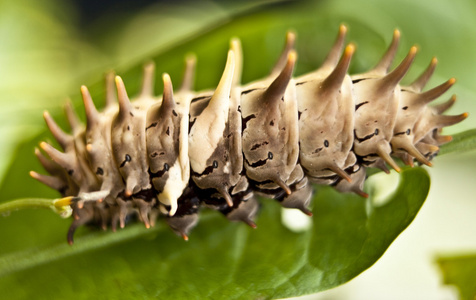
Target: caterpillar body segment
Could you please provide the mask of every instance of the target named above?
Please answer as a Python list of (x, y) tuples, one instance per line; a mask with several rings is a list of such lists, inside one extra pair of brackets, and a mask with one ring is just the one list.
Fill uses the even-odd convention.
[(354, 142), (354, 117), (355, 105), (352, 93), (352, 83), (347, 71), (351, 58), (355, 49), (353, 45), (348, 45), (340, 62), (334, 62), (329, 68), (330, 62), (313, 74), (312, 79), (308, 76), (298, 79), (298, 94), (300, 118), (299, 122), (300, 150), (300, 161), (311, 181), (321, 184), (332, 184), (336, 179), (332, 177), (336, 175), (350, 182), (352, 177), (344, 170), (356, 164), (356, 157), (351, 150)]
[(193, 92), (196, 59), (192, 56), (187, 57), (184, 78), (179, 89), (175, 93), (169, 74), (163, 74), (164, 94), (159, 97), (154, 96), (155, 66), (150, 63), (145, 65), (142, 88), (138, 96), (130, 100), (122, 79), (111, 73), (106, 76), (106, 108), (98, 111), (86, 87), (81, 87), (86, 116), (86, 126), (81, 125), (70, 105), (66, 104), (66, 114), (72, 129), (72, 135), (63, 131), (46, 111), (43, 118), (63, 151), (43, 142), (34, 152), (49, 175), (30, 172), (32, 177), (57, 190), (65, 197), (72, 197), (73, 222), (68, 232), (68, 242), (72, 244), (75, 228), (85, 224), (97, 224), (105, 229), (110, 225), (113, 230), (124, 227), (129, 218), (135, 216), (148, 227), (153, 226), (159, 214), (165, 215), (166, 221), (175, 232), (187, 240), (190, 230), (198, 223), (200, 208), (204, 206), (219, 211), (232, 221), (242, 221), (255, 228), (254, 220), (259, 208), (258, 195), (275, 199), (287, 208), (297, 208), (312, 216), (309, 207), (313, 191), (312, 183), (331, 185), (341, 192), (353, 192), (368, 198), (363, 189), (367, 167), (377, 167), (388, 172), (387, 165), (399, 171), (395, 158), (401, 159), (405, 164), (413, 166), (414, 160), (427, 165), (438, 152), (440, 145), (450, 141), (452, 137), (441, 135), (441, 128), (455, 124), (465, 119), (467, 114), (448, 116), (443, 114), (456, 100), (455, 95), (445, 103), (434, 106), (428, 105), (444, 93), (456, 82), (453, 78), (429, 90), (423, 91), (435, 69), (437, 61), (434, 57), (425, 71), (409, 86), (401, 86), (400, 82), (411, 66), (418, 49), (414, 46), (396, 68), (389, 70), (398, 48), (400, 32), (395, 30), (390, 47), (372, 70), (361, 74), (349, 75), (348, 69), (355, 51), (354, 44), (345, 45), (346, 27), (341, 25), (334, 45), (320, 68), (312, 73), (292, 78), (297, 56), (294, 46), (296, 37), (291, 31), (287, 33), (284, 49), (270, 75), (262, 80), (241, 86), (242, 56), (240, 40), (232, 39), (223, 74), (215, 91)]

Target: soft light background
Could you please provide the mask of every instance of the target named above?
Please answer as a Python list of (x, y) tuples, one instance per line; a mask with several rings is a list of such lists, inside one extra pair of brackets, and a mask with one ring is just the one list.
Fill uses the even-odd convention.
[[(87, 84), (101, 103), (102, 74), (112, 68), (122, 74), (130, 91), (137, 90), (140, 65), (149, 58), (164, 53), (171, 58), (157, 64), (158, 73), (169, 72), (176, 81), (182, 72), (182, 57), (189, 51), (196, 51), (198, 58), (197, 85), (200, 89), (213, 87), (220, 75), (229, 37), (236, 36), (242, 38), (245, 57), (244, 83), (259, 78), (267, 73), (282, 47), (284, 32), (290, 28), (298, 32), (298, 75), (318, 67), (335, 36), (339, 23), (348, 24), (350, 41), (356, 42), (358, 49), (350, 69), (355, 73), (371, 67), (381, 55), (389, 42), (394, 28), (402, 30), (402, 39), (398, 59), (402, 58), (410, 46), (416, 43), (421, 49), (409, 76), (413, 78), (426, 67), (433, 55), (439, 58), (439, 66), (429, 85), (433, 86), (455, 76), (459, 82), (450, 92), (458, 94), (458, 102), (450, 113), (470, 112), (470, 118), (446, 132), (453, 133), (476, 127), (476, 6), (474, 1), (380, 1), (374, 0), (342, 1), (161, 1), (154, 3), (124, 1), (103, 3), (103, 9), (92, 1), (26, 0), (10, 1), (0, 0), (0, 148), (0, 179), (9, 184), (13, 181), (5, 176), (19, 144), (45, 131), (41, 115), (42, 110), (48, 109), (58, 116), (65, 98), (71, 96), (78, 104), (79, 84)], [(371, 268), (349, 283), (321, 294), (306, 297), (306, 299), (456, 299), (456, 289), (442, 286), (439, 272), (434, 262), (438, 254), (469, 253), (476, 252), (476, 200), (476, 159), (473, 151), (462, 155), (451, 154), (437, 158), (431, 171), (432, 185), (430, 195), (415, 221), (394, 243), (383, 257)], [(3, 200), (27, 196), (29, 185), (39, 185), (25, 175), (20, 180), (16, 194), (0, 195)], [(42, 197), (54, 197), (55, 193), (45, 188)]]

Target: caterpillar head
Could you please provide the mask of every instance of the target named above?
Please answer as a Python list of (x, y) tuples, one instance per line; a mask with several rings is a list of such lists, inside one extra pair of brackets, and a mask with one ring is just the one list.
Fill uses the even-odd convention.
[(44, 168), (50, 175), (40, 174), (34, 171), (30, 171), (30, 176), (35, 179), (50, 187), (50, 188), (58, 190), (63, 197), (68, 196), (72, 196), (77, 194), (79, 189), (77, 185), (75, 184), (62, 167), (52, 160), (48, 158), (37, 148), (35, 148), (35, 154), (37, 158), (41, 164)]
[[(55, 123), (49, 114), (45, 111), (44, 118), (50, 130), (60, 145), (64, 152), (58, 150), (46, 142), (41, 142), (40, 145), (41, 149), (59, 166), (65, 171), (68, 181), (70, 180), (79, 188), (79, 192), (83, 193), (97, 190), (99, 187), (99, 183), (97, 178), (89, 167), (88, 164), (88, 157), (84, 143), (85, 137), (84, 129), (76, 120), (75, 114), (70, 111), (71, 106), (66, 106), (66, 111), (71, 122), (71, 126), (73, 130), (73, 135), (70, 135), (62, 131), (60, 127)], [(42, 180), (37, 176), (32, 176), (34, 177)]]

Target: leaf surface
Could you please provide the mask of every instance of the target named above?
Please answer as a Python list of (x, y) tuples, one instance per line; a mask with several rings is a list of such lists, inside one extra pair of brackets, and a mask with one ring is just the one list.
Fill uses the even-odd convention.
[[(429, 190), (429, 177), (423, 169), (415, 168), (403, 171), (397, 190), (381, 204), (372, 203), (372, 198), (364, 199), (354, 195), (341, 194), (328, 187), (320, 187), (314, 199), (312, 225), (310, 229), (301, 233), (294, 233), (280, 223), (280, 205), (270, 200), (263, 200), (264, 207), (257, 221), (259, 227), (256, 231), (243, 224), (230, 223), (217, 213), (208, 212), (194, 231), (189, 242), (184, 242), (170, 232), (163, 223), (151, 230), (146, 230), (138, 223), (116, 233), (104, 232), (89, 233), (77, 238), (74, 246), (70, 247), (63, 242), (24, 252), (3, 255), (0, 259), (0, 290), (10, 298), (59, 298), (74, 297), (81, 300), (107, 290), (108, 297), (158, 297), (162, 299), (195, 298), (231, 299), (236, 298), (250, 299), (277, 298), (307, 294), (331, 288), (351, 279), (372, 265), (385, 251), (392, 242), (412, 221), (423, 203)], [(22, 289), (8, 289), (19, 284)], [(37, 290), (44, 291), (39, 296)]]
[(466, 255), (442, 256), (437, 259), (437, 262), (443, 275), (444, 284), (453, 285), (458, 288), (461, 300), (474, 300), (476, 296), (476, 255), (472, 254)]

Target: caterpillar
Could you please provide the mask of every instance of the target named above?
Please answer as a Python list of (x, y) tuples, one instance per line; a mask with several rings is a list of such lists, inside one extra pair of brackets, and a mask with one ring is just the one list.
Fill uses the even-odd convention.
[(311, 216), (309, 208), (314, 184), (330, 185), (342, 192), (353, 192), (368, 198), (363, 189), (367, 168), (376, 167), (388, 173), (387, 165), (400, 172), (400, 168), (394, 158), (401, 159), (404, 164), (413, 166), (415, 162), (431, 166), (431, 160), (438, 154), (439, 146), (450, 141), (452, 136), (441, 135), (441, 129), (464, 120), (468, 114), (442, 115), (456, 100), (455, 95), (440, 105), (427, 105), (448, 90), (455, 82), (454, 78), (426, 91), (422, 91), (434, 72), (437, 62), (435, 57), (420, 76), (408, 86), (401, 86), (400, 82), (411, 66), (418, 49), (413, 46), (399, 65), (389, 72), (400, 41), (400, 32), (395, 29), (390, 46), (374, 68), (362, 74), (349, 75), (348, 70), (355, 48), (354, 44), (345, 45), (347, 28), (341, 24), (335, 43), (320, 68), (312, 73), (293, 78), (293, 71), (297, 58), (294, 33), (287, 32), (283, 53), (267, 78), (241, 86), (242, 54), (240, 40), (232, 38), (223, 74), (215, 90), (196, 93), (192, 90), (196, 61), (194, 57), (187, 58), (183, 82), (175, 93), (169, 74), (163, 74), (164, 91), (162, 96), (154, 96), (155, 66), (151, 63), (145, 64), (141, 93), (131, 101), (121, 78), (110, 72), (106, 77), (106, 104), (104, 110), (98, 111), (87, 88), (82, 85), (81, 90), (87, 124), (82, 126), (69, 101), (64, 108), (71, 130), (70, 134), (60, 128), (47, 111), (43, 114), (47, 125), (62, 151), (43, 141), (34, 152), (49, 176), (30, 171), (30, 175), (44, 184), (59, 191), (72, 207), (73, 220), (67, 235), (68, 244), (72, 244), (75, 230), (84, 224), (95, 224), (105, 229), (110, 225), (113, 231), (124, 226), (131, 217), (137, 217), (148, 228), (154, 225), (159, 215), (163, 215), (173, 231), (187, 240), (191, 229), (197, 224), (201, 206), (219, 211), (232, 221), (242, 221), (252, 226), (259, 207), (257, 195), (275, 199), (287, 208), (296, 208)]

